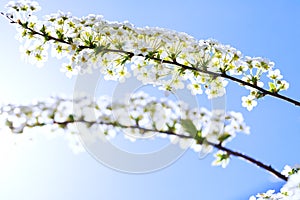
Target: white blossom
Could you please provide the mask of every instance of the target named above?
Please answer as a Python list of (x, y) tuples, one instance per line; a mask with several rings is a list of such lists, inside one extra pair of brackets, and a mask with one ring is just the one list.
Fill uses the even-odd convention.
[[(271, 85), (271, 92), (277, 92), (288, 89), (289, 85), (283, 78), (278, 69), (274, 69), (274, 62), (264, 58), (243, 56), (241, 52), (231, 46), (222, 44), (213, 39), (197, 40), (188, 34), (166, 29), (154, 27), (138, 28), (128, 22), (111, 22), (106, 20), (100, 15), (90, 15), (79, 18), (67, 13), (60, 12), (48, 15), (41, 19), (35, 16), (34, 12), (40, 9), (38, 3), (30, 1), (18, 1), (7, 4), (7, 15), (9, 19), (17, 24), (18, 38), (25, 45), (21, 49), (23, 57), (28, 57), (28, 62), (41, 66), (48, 58), (48, 45), (52, 56), (58, 59), (66, 58), (68, 62), (63, 64), (61, 70), (69, 78), (77, 74), (92, 73), (92, 69), (99, 69), (106, 80), (113, 80), (123, 82), (132, 74), (144, 84), (152, 84), (164, 90), (173, 91), (187, 87), (193, 95), (202, 94), (204, 88), (208, 98), (215, 98), (225, 94), (227, 82), (219, 77), (223, 74), (229, 74), (255, 86), (263, 88), (267, 79), (270, 79), (267, 85)], [(243, 106), (250, 110), (257, 104), (254, 98), (247, 97)], [(245, 88), (250, 90), (250, 94), (253, 93), (253, 88), (246, 84)], [(255, 99), (261, 98), (258, 94)]]

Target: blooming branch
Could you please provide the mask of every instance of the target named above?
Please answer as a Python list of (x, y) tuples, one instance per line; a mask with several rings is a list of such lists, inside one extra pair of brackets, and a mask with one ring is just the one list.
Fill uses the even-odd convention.
[[(242, 56), (241, 52), (230, 46), (221, 44), (214, 40), (197, 40), (186, 34), (160, 28), (138, 28), (127, 22), (121, 23), (105, 21), (102, 16), (95, 15), (79, 18), (61, 12), (47, 16), (42, 20), (37, 19), (33, 12), (40, 9), (37, 3), (27, 2), (7, 4), (8, 10), (5, 15), (11, 22), (17, 25), (20, 41), (24, 42), (23, 52), (30, 62), (40, 65), (47, 60), (49, 44), (51, 48), (51, 55), (57, 58), (67, 58), (70, 63), (64, 63), (61, 70), (70, 77), (79, 73), (91, 73), (94, 68), (99, 68), (106, 79), (123, 81), (133, 73), (143, 83), (152, 84), (166, 90), (182, 89), (187, 83), (187, 88), (191, 90), (192, 94), (202, 94), (204, 89), (209, 98), (221, 96), (225, 93), (226, 79), (236, 82), (250, 90), (249, 95), (242, 98), (242, 105), (250, 110), (257, 105), (257, 100), (267, 95), (275, 97), (299, 106), (300, 102), (291, 98), (279, 94), (279, 92), (288, 89), (289, 85), (282, 77), (279, 70), (274, 68), (274, 63), (266, 59), (255, 57)], [(263, 87), (265, 78), (269, 80), (267, 89)]]
[(203, 151), (209, 153), (213, 147), (219, 150), (215, 155), (216, 159), (213, 164), (225, 167), (228, 163), (231, 155), (242, 158), (268, 171), (284, 181), (288, 178), (270, 166), (258, 161), (251, 157), (236, 151), (230, 149), (224, 146), (228, 141), (233, 139), (238, 132), (243, 132), (248, 133), (249, 129), (245, 124), (241, 113), (231, 112), (225, 114), (223, 111), (215, 110), (211, 112), (204, 108), (196, 109), (190, 109), (182, 102), (174, 102), (161, 99), (150, 98), (146, 93), (138, 93), (132, 95), (127, 103), (112, 103), (108, 97), (101, 97), (96, 103), (84, 96), (74, 100), (54, 97), (46, 101), (41, 101), (31, 105), (6, 105), (1, 108), (1, 113), (5, 118), (6, 124), (13, 132), (20, 133), (26, 128), (30, 128), (49, 125), (57, 125), (57, 128), (76, 130), (70, 126), (82, 123), (99, 134), (103, 134), (110, 138), (119, 132), (131, 133), (125, 136), (133, 141), (138, 138), (153, 137), (166, 137), (163, 135), (168, 135), (172, 143), (177, 143), (183, 148), (191, 147), (196, 152)]
[[(228, 45), (224, 45), (214, 40), (197, 40), (188, 34), (160, 28), (139, 28), (127, 22), (110, 22), (97, 15), (90, 15), (86, 17), (78, 18), (73, 16), (69, 13), (59, 13), (48, 15), (42, 21), (32, 14), (40, 9), (38, 2), (26, 1), (9, 2), (6, 13), (0, 13), (7, 18), (11, 24), (15, 24), (18, 32), (18, 39), (24, 44), (20, 47), (24, 59), (41, 67), (48, 58), (49, 49), (52, 57), (59, 59), (63, 58), (69, 62), (63, 64), (61, 70), (69, 77), (79, 74), (92, 73), (94, 69), (100, 70), (106, 80), (114, 80), (123, 82), (133, 74), (139, 80), (144, 84), (151, 84), (163, 90), (172, 91), (186, 87), (195, 95), (205, 92), (210, 99), (222, 96), (226, 93), (227, 79), (235, 82), (249, 90), (249, 94), (242, 97), (242, 106), (251, 111), (257, 104), (257, 100), (268, 95), (286, 101), (300, 107), (300, 101), (291, 98), (278, 93), (289, 88), (289, 83), (284, 80), (279, 70), (274, 68), (274, 63), (265, 58), (244, 56), (236, 49)], [(189, 147), (198, 152), (210, 153), (214, 148), (218, 150), (214, 155), (216, 159), (211, 164), (226, 167), (229, 162), (231, 156), (242, 158), (266, 170), (281, 179), (287, 182), (277, 194), (272, 190), (252, 196), (249, 200), (260, 199), (300, 199), (300, 177), (299, 168), (286, 167), (282, 173), (272, 167), (242, 153), (230, 149), (224, 145), (231, 140), (240, 132), (248, 133), (249, 129), (245, 124), (241, 114), (234, 112), (226, 113), (222, 110), (209, 111), (204, 108), (191, 109), (184, 103), (152, 98), (143, 93), (132, 94), (128, 102), (112, 102), (107, 97), (102, 97), (96, 102), (86, 97), (79, 97), (73, 100), (56, 97), (30, 105), (3, 105), (0, 109), (0, 120), (15, 133), (21, 133), (26, 129), (37, 127), (51, 126), (53, 130), (60, 129), (79, 134), (76, 125), (83, 124), (98, 137), (109, 139), (121, 132), (132, 141), (138, 138), (169, 137), (170, 141), (184, 149)]]

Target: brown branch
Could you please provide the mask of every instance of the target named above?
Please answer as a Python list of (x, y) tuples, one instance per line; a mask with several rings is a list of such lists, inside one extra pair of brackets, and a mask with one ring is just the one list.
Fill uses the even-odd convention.
[[(298, 101), (289, 97), (279, 94), (275, 92), (272, 92), (256, 85), (250, 83), (229, 75), (225, 73), (218, 73), (209, 71), (202, 69), (189, 66), (179, 63), (176, 60), (172, 61), (162, 59), (155, 57), (151, 57), (141, 54), (137, 54), (137, 55), (131, 52), (126, 51), (117, 49), (104, 49), (101, 51), (105, 52), (109, 52), (125, 54), (129, 55), (131, 57), (136, 56), (140, 56), (146, 58), (144, 59), (149, 59), (157, 61), (161, 63), (165, 63), (178, 66), (181, 67), (186, 70), (190, 70), (211, 75), (214, 77), (218, 77), (219, 76), (237, 83), (248, 86), (261, 92), (261, 95), (264, 96), (268, 95), (286, 101), (295, 105), (296, 106), (300, 106), (300, 101)], [(27, 26), (25, 28), (23, 23), (19, 21), (15, 21), (7, 16), (6, 17), (12, 22), (10, 23), (14, 23), (18, 24), (24, 28), (31, 31), (34, 34), (36, 34), (54, 41), (63, 43), (71, 45), (72, 43), (68, 41), (51, 36), (44, 33), (39, 32)], [(78, 47), (81, 49), (93, 49), (96, 47), (92, 46), (86, 46), (82, 45)], [(4, 15), (4, 12), (0, 14)]]
[(242, 85), (246, 85), (255, 89), (256, 89), (261, 92), (265, 96), (267, 95), (275, 97), (282, 100), (286, 101), (295, 105), (296, 106), (300, 106), (300, 101), (295, 100), (291, 98), (287, 97), (277, 93), (271, 92), (267, 90), (256, 85), (254, 85), (250, 83), (246, 82), (235, 77), (230, 76), (226, 74), (220, 74), (221, 77), (225, 78), (230, 80), (241, 84)]
[[(154, 129), (145, 128), (138, 125), (123, 125), (119, 123), (113, 122), (102, 122), (104, 121), (98, 122), (89, 122), (82, 120), (76, 120), (70, 121), (60, 122), (53, 120), (53, 124), (63, 125), (65, 126), (72, 123), (85, 123), (91, 125), (95, 124), (100, 125), (110, 125), (115, 127), (122, 128), (138, 129), (143, 132), (141, 133), (150, 132), (155, 132), (164, 134), (177, 136), (181, 138), (191, 139), (195, 139), (194, 137), (190, 135), (186, 135), (178, 134), (174, 132), (170, 131), (166, 131)], [(278, 171), (274, 169), (271, 165), (267, 165), (249, 156), (234, 150), (230, 149), (226, 147), (222, 146), (222, 144), (216, 144), (205, 140), (204, 143), (212, 146), (217, 149), (224, 151), (230, 155), (241, 158), (254, 164), (261, 168), (262, 168), (279, 178), (285, 181), (289, 180), (288, 179), (287, 177), (282, 174)], [(43, 126), (47, 124), (36, 124), (30, 127), (39, 126)], [(47, 123), (50, 124), (52, 123)]]
[(287, 181), (288, 179), (287, 177), (282, 174), (278, 171), (274, 169), (271, 165), (267, 165), (249, 156), (239, 152), (235, 151), (232, 150), (219, 144), (216, 144), (208, 142), (208, 144), (209, 144), (220, 150), (224, 151), (231, 155), (242, 158), (264, 169), (268, 171), (276, 176), (281, 179)]

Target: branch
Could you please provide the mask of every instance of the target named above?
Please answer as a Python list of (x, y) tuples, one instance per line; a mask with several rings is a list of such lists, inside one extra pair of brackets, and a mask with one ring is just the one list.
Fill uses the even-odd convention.
[[(296, 106), (300, 106), (300, 101), (291, 98), (280, 94), (277, 92), (272, 92), (268, 90), (258, 86), (255, 84), (250, 83), (229, 75), (224, 72), (225, 73), (219, 73), (210, 71), (203, 69), (193, 67), (179, 63), (175, 60), (172, 61), (159, 58), (158, 57), (140, 54), (135, 54), (132, 52), (122, 50), (118, 49), (114, 49), (106, 48), (101, 51), (105, 53), (109, 52), (114, 53), (126, 54), (131, 58), (134, 56), (138, 56), (142, 57), (146, 59), (150, 59), (158, 62), (163, 63), (169, 64), (181, 67), (182, 69), (187, 70), (195, 71), (213, 76), (214, 77), (221, 77), (232, 81), (237, 83), (241, 85), (248, 86), (259, 91), (261, 96), (261, 97), (266, 96), (268, 95), (282, 100), (293, 104)], [(23, 24), (20, 20), (16, 21), (15, 21), (7, 16), (6, 17), (12, 22), (10, 23), (15, 23), (19, 25), (25, 29), (31, 31), (32, 34), (35, 34), (56, 42), (64, 43), (65, 44), (72, 45), (72, 43), (63, 39), (58, 38), (48, 35), (48, 34), (37, 31), (32, 28), (28, 27), (24, 22)], [(93, 49), (96, 47), (93, 45), (88, 46), (82, 45), (80, 45), (79, 48), (80, 50), (87, 49)]]
[(226, 152), (231, 155), (242, 158), (264, 169), (268, 171), (276, 176), (281, 179), (287, 181), (288, 179), (287, 177), (282, 174), (278, 171), (274, 169), (271, 165), (267, 165), (249, 156), (244, 154), (230, 149), (219, 144), (209, 143), (211, 145), (218, 149)]
[(245, 85), (253, 88), (258, 90), (258, 91), (262, 92), (263, 96), (269, 95), (288, 102), (294, 104), (296, 106), (300, 106), (300, 101), (295, 100), (286, 96), (284, 96), (275, 92), (271, 92), (267, 90), (256, 85), (254, 85), (250, 83), (246, 82), (235, 77), (230, 76), (226, 74), (220, 74), (221, 77), (228, 79), (237, 83), (240, 83), (241, 85)]
[[(126, 54), (131, 58), (134, 56), (138, 56), (153, 60), (159, 62), (178, 66), (185, 70), (190, 70), (195, 71), (206, 74), (211, 75), (214, 77), (218, 77), (219, 76), (237, 83), (248, 86), (261, 92), (263, 96), (269, 95), (283, 100), (292, 103), (297, 106), (300, 106), (300, 102), (285, 96), (281, 95), (276, 92), (271, 92), (265, 89), (254, 84), (252, 84), (237, 78), (229, 75), (225, 73), (219, 73), (197, 68), (185, 65), (177, 62), (176, 59), (172, 61), (163, 59), (156, 57), (147, 55), (139, 54), (135, 54), (132, 52), (116, 49), (107, 48), (102, 50), (104, 52), (108, 52)], [(208, 144), (218, 149), (226, 152), (231, 155), (242, 158), (268, 171), (276, 176), (281, 179), (286, 181), (288, 179), (279, 172), (274, 169), (270, 166), (268, 166), (259, 161), (258, 161), (253, 158), (238, 152), (229, 149), (225, 147), (221, 144), (215, 144), (207, 141)], [(25, 29), (31, 31), (32, 34), (35, 34), (54, 41), (70, 45), (73, 44), (69, 41), (51, 36), (45, 33), (37, 31), (29, 27), (24, 23), (19, 20), (15, 21), (7, 16), (11, 23), (16, 23)], [(99, 122), (98, 124), (103, 124), (115, 126), (122, 128), (127, 128), (138, 129), (144, 132), (148, 132), (150, 131), (162, 133), (170, 135), (175, 135), (182, 138), (194, 138), (191, 136), (179, 135), (171, 131), (161, 131), (153, 129), (148, 129), (141, 127), (137, 125), (133, 126), (125, 126), (120, 124), (103, 122)], [(54, 121), (53, 124), (65, 125), (69, 123), (81, 122), (93, 124), (97, 122), (74, 121), (58, 122)], [(78, 48), (82, 50), (85, 49), (93, 49), (96, 47), (92, 44), (90, 46), (86, 46), (82, 45)], [(37, 124), (37, 126), (42, 126), (46, 124)]]
[[(137, 129), (141, 131), (142, 133), (149, 132), (155, 132), (169, 135), (173, 135), (177, 136), (181, 138), (190, 139), (196, 139), (192, 136), (183, 135), (170, 131), (166, 131), (154, 129), (150, 129), (142, 127), (138, 125), (133, 125), (127, 126), (129, 125), (123, 125), (119, 123), (103, 122), (104, 121), (98, 122), (89, 122), (82, 120), (74, 120), (70, 121), (60, 122), (54, 120), (51, 124), (56, 124), (66, 126), (69, 124), (76, 123), (83, 123), (91, 125), (95, 124), (100, 125), (110, 125), (115, 127), (124, 128)], [(287, 177), (282, 174), (278, 171), (274, 169), (271, 165), (267, 165), (249, 156), (234, 150), (228, 148), (223, 146), (222, 145), (221, 143), (217, 144), (205, 140), (203, 143), (205, 143), (214, 147), (215, 148), (223, 151), (230, 155), (232, 155), (241, 158), (262, 168), (279, 178), (285, 181), (289, 180), (288, 179)], [(35, 124), (35, 126), (43, 126), (47, 124), (45, 124)]]

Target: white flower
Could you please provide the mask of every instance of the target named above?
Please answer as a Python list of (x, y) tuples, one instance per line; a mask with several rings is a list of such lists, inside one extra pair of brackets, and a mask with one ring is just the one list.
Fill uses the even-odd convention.
[(191, 83), (187, 85), (187, 87), (190, 91), (191, 89), (191, 94), (193, 95), (202, 94), (203, 92), (203, 91), (200, 84), (195, 82), (193, 83)]
[(289, 83), (287, 81), (283, 80), (281, 80), (280, 82), (279, 80), (278, 86), (280, 89), (281, 90), (287, 90), (289, 87)]
[(117, 73), (119, 77), (119, 81), (122, 83), (125, 82), (126, 78), (128, 78), (132, 75), (127, 71), (127, 68), (125, 67), (120, 68), (122, 69), (117, 69), (116, 73)]
[(279, 80), (283, 78), (284, 77), (280, 74), (280, 70), (278, 69), (277, 69), (273, 71), (271, 70), (269, 71), (268, 76), (270, 79), (275, 80)]
[(193, 142), (193, 140), (188, 138), (180, 138), (179, 140), (179, 144), (180, 148), (185, 149), (189, 148)]
[(72, 66), (72, 62), (71, 64), (67, 63), (63, 63), (60, 69), (61, 72), (65, 73), (68, 78), (72, 78), (73, 76), (78, 74), (78, 71), (76, 66)]
[(299, 199), (300, 197), (300, 172), (297, 172), (297, 173), (290, 176), (287, 182), (283, 187), (285, 190), (289, 191), (290, 195), (288, 196), (294, 197), (291, 199)]
[(66, 133), (65, 135), (65, 139), (68, 140), (68, 145), (73, 152), (74, 154), (78, 154), (86, 151), (85, 150), (85, 149), (81, 143), (80, 138), (78, 134), (79, 133)]
[(289, 177), (290, 173), (292, 172), (292, 168), (290, 166), (286, 165), (285, 166), (281, 173), (287, 177)]
[(183, 89), (184, 87), (184, 82), (183, 84), (182, 80), (179, 79), (181, 78), (176, 78), (172, 80), (172, 87), (175, 89)]
[(256, 197), (259, 197), (259, 199), (258, 200), (260, 200), (260, 199), (261, 198), (266, 199), (270, 199), (273, 195), (275, 191), (276, 190), (269, 190), (265, 193), (257, 194)]
[(213, 166), (217, 166), (221, 165), (223, 169), (224, 168), (229, 164), (229, 154), (227, 152), (221, 151), (219, 150), (218, 152), (214, 154), (215, 159), (216, 158), (213, 162), (212, 164)]
[(242, 106), (247, 108), (248, 111), (251, 111), (253, 108), (254, 107), (257, 105), (257, 101), (255, 101), (255, 97), (251, 96), (253, 95), (248, 95), (247, 97), (243, 96), (245, 97), (242, 97)]
[(202, 145), (198, 144), (194, 141), (190, 147), (192, 149), (196, 152), (200, 152), (202, 149)]

